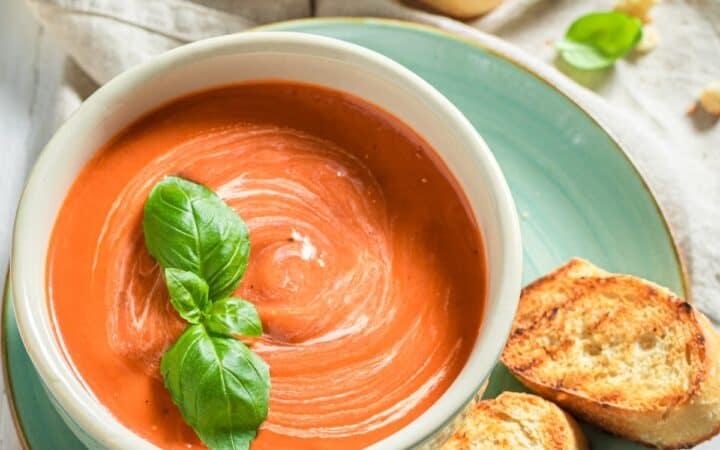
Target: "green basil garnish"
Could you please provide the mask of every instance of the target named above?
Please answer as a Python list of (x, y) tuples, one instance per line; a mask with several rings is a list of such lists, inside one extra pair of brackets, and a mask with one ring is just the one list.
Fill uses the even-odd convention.
[(258, 314), (255, 307), (252, 303), (246, 301), (238, 298), (226, 298), (213, 303), (208, 310), (208, 314), (205, 324), (211, 332), (231, 336), (260, 336), (262, 333), (262, 325)]
[(254, 438), (258, 428), (267, 415), (270, 385), (268, 368), (265, 362), (235, 338), (212, 336), (203, 324), (195, 324), (187, 328), (176, 342), (162, 357), (161, 372), (166, 385), (185, 420), (196, 432), (202, 441), (213, 450), (232, 450), (247, 449)]
[(246, 269), (250, 247), (247, 227), (237, 214), (207, 187), (176, 177), (167, 177), (153, 188), (145, 205), (143, 227), (147, 247), (163, 268), (171, 303), (181, 316), (190, 323), (178, 339), (163, 355), (160, 369), (165, 384), (185, 420), (211, 450), (246, 450), (257, 434), (257, 430), (267, 416), (270, 386), (269, 368), (266, 363), (237, 338), (262, 335), (262, 323), (254, 305), (240, 298), (227, 298), (238, 286)]
[(209, 287), (209, 296), (214, 299), (227, 297), (236, 289), (246, 269), (250, 248), (247, 227), (234, 210), (227, 205), (212, 191), (205, 186), (176, 177), (166, 177), (153, 188), (145, 205), (143, 227), (146, 244), (151, 254), (163, 268), (176, 268), (195, 273), (206, 281)]
[(615, 61), (625, 55), (638, 44), (642, 37), (642, 23), (638, 18), (619, 12), (600, 12), (585, 15), (573, 22), (568, 29), (563, 40), (556, 42), (555, 46), (564, 60), (572, 66), (582, 69), (591, 70), (605, 68), (613, 65)]
[(173, 306), (184, 319), (191, 323), (197, 323), (201, 320), (203, 312), (209, 304), (208, 291), (208, 285), (204, 280), (194, 273), (178, 269), (169, 268), (165, 270), (165, 277), (170, 295), (170, 300)]

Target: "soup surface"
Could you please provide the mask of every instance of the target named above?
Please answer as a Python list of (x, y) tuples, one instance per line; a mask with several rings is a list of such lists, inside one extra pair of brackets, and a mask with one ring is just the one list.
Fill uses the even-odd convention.
[(158, 446), (177, 450), (203, 446), (184, 421), (164, 386), (158, 370), (161, 356), (187, 325), (171, 306), (161, 272), (145, 246), (141, 223), (144, 203), (151, 188), (166, 175), (177, 175), (209, 186), (243, 217), (250, 229), (251, 251), (248, 270), (236, 294), (257, 305), (266, 332), (252, 347), (270, 366), (272, 388), (268, 416), (252, 449), (346, 449), (363, 447), (387, 437), (416, 418), (444, 393), (468, 359), (480, 326), (485, 293), (485, 271), (480, 233), (462, 192), (428, 144), (395, 117), (355, 97), (316, 86), (272, 81), (219, 88), (179, 99), (138, 120), (102, 148), (77, 177), (56, 220), (48, 258), (48, 292), (59, 335), (74, 366), (90, 390), (125, 425)]

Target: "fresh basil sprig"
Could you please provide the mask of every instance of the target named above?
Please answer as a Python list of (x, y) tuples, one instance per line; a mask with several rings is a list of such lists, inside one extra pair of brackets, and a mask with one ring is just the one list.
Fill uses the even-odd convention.
[(191, 323), (199, 323), (205, 310), (208, 306), (209, 302), (208, 293), (209, 288), (206, 282), (196, 274), (182, 270), (173, 268), (169, 268), (164, 271), (167, 286), (169, 291), (171, 304), (177, 310), (181, 317)]
[(571, 65), (578, 68), (588, 70), (601, 69), (613, 65), (616, 60), (624, 56), (638, 44), (642, 37), (643, 27), (642, 23), (638, 18), (619, 12), (598, 12), (584, 15), (571, 24), (566, 33), (564, 39), (556, 42), (555, 46), (564, 60)]
[(209, 308), (205, 326), (214, 333), (223, 334), (229, 336), (260, 336), (262, 333), (262, 325), (258, 314), (254, 305), (244, 300), (237, 298), (226, 298), (213, 303)]
[(226, 297), (236, 289), (246, 269), (250, 248), (247, 226), (232, 208), (225, 204), (222, 199), (205, 186), (176, 177), (170, 176), (159, 182), (151, 192), (145, 205), (143, 226), (146, 244), (152, 256), (165, 268), (175, 268), (194, 273), (206, 281), (209, 287), (209, 298), (216, 299)]
[(164, 382), (185, 420), (211, 450), (247, 450), (258, 429), (267, 416), (270, 386), (268, 365), (237, 338), (244, 336), (260, 336), (263, 328), (255, 306), (240, 298), (228, 298), (238, 285), (246, 268), (250, 247), (247, 228), (241, 218), (213, 192), (204, 186), (176, 177), (167, 177), (153, 188), (145, 205), (143, 227), (147, 247), (163, 268), (171, 302), (182, 318), (191, 323), (163, 356), (160, 369)]

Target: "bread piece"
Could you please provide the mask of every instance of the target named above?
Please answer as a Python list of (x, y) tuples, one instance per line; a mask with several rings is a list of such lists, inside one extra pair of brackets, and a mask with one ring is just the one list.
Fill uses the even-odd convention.
[(469, 19), (484, 14), (498, 6), (503, 0), (419, 0), (423, 3), (431, 7), (441, 13), (462, 19)]
[(508, 449), (517, 450), (526, 449), (549, 450), (584, 450), (588, 448), (585, 438), (575, 421), (567, 414), (554, 404), (534, 395), (522, 393), (504, 392), (495, 399), (478, 402), (469, 413), (461, 427), (442, 448), (442, 450), (496, 450)]
[(519, 328), (527, 328), (546, 312), (560, 306), (566, 302), (573, 293), (571, 280), (582, 277), (594, 276), (599, 277), (610, 276), (611, 274), (579, 258), (573, 258), (566, 264), (548, 275), (533, 282), (523, 289), (513, 326), (513, 331)]
[(720, 338), (704, 316), (666, 289), (632, 276), (609, 274), (582, 260), (572, 260), (566, 265), (524, 289), (520, 301), (518, 314), (502, 357), (503, 361), (518, 379), (534, 392), (554, 401), (574, 414), (611, 432), (636, 442), (668, 449), (692, 446), (720, 432)]
[(698, 101), (705, 111), (713, 115), (720, 116), (720, 80), (716, 80), (708, 84), (701, 93)]

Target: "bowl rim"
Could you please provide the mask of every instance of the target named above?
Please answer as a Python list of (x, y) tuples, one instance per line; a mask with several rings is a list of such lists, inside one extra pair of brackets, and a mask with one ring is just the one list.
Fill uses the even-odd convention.
[[(418, 427), (418, 421), (422, 415), (383, 440), (373, 444), (372, 448), (403, 448), (423, 443), (445, 425), (472, 399), (492, 370), (499, 357), (510, 330), (517, 306), (522, 273), (522, 250), (519, 223), (515, 206), (509, 188), (500, 168), (490, 150), (471, 124), (457, 108), (433, 87), (413, 72), (394, 61), (369, 49), (332, 38), (293, 32), (258, 31), (250, 33), (239, 33), (202, 40), (175, 48), (120, 74), (93, 93), (58, 130), (41, 152), (31, 172), (20, 199), (13, 234), (13, 247), (11, 269), (18, 329), (30, 357), (46, 388), (62, 409), (91, 437), (109, 448), (157, 448), (113, 417), (110, 421), (98, 420), (97, 411), (109, 411), (97, 399), (89, 409), (73, 394), (79, 390), (93, 392), (84, 386), (79, 373), (72, 379), (56, 379), (56, 364), (66, 365), (74, 372), (72, 364), (64, 359), (61, 341), (56, 337), (50, 344), (40, 332), (39, 323), (44, 321), (41, 315), (36, 315), (33, 306), (41, 301), (48, 305), (47, 292), (44, 285), (42, 299), (30, 300), (27, 287), (30, 265), (25, 263), (22, 249), (34, 239), (23, 224), (32, 219), (36, 205), (30, 205), (28, 199), (44, 188), (41, 173), (50, 170), (50, 155), (63, 150), (64, 135), (74, 134), (76, 127), (83, 128), (97, 121), (92, 117), (90, 105), (100, 105), (119, 93), (131, 91), (148, 78), (172, 70), (173, 66), (186, 64), (188, 58), (197, 55), (221, 54), (229, 49), (237, 51), (244, 45), (268, 42), (292, 47), (307, 46), (340, 52), (357, 61), (368, 63), (400, 79), (422, 97), (449, 117), (456, 131), (475, 144), (474, 153), (482, 162), (490, 178), (485, 182), (498, 206), (494, 212), (503, 234), (502, 265), (496, 269), (498, 288), (496, 301), (498, 310), (492, 321), (493, 334), (501, 336), (499, 340), (484, 345), (494, 348), (495, 354), (491, 360), (486, 353), (482, 358), (492, 361), (477, 377), (477, 384), (463, 388), (464, 399), (455, 399), (453, 410), (429, 419), (426, 427)], [(474, 358), (472, 354), (464, 366), (463, 373)]]

